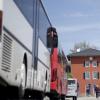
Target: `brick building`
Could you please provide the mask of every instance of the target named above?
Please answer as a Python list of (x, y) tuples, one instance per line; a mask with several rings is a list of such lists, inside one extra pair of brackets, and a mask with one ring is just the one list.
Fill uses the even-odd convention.
[(88, 94), (89, 93), (90, 95), (94, 95), (95, 91), (94, 90), (96, 84), (100, 85), (100, 52), (99, 50), (88, 48), (90, 49), (86, 49), (79, 52), (73, 53), (69, 55), (68, 56), (69, 60), (70, 58), (71, 64), (71, 72), (73, 77), (78, 79), (79, 87), (79, 94), (80, 96), (84, 96)]

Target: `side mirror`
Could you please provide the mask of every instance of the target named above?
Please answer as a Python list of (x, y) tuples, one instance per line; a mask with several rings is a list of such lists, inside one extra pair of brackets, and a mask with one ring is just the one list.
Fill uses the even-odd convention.
[(47, 30), (47, 47), (50, 48), (57, 48), (58, 46), (58, 38), (57, 33), (55, 28), (51, 27), (50, 26)]

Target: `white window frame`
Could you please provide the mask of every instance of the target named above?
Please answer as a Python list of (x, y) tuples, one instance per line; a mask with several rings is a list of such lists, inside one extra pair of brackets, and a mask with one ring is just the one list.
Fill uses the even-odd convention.
[[(90, 79), (90, 72), (86, 71), (85, 74), (85, 79), (88, 80)], [(86, 77), (86, 74), (88, 74), (88, 77)]]
[[(90, 61), (85, 61), (84, 67), (85, 66), (86, 68), (90, 67)], [(88, 64), (88, 65), (87, 66), (87, 64)]]
[[(98, 71), (94, 71), (93, 73), (92, 71), (92, 75), (93, 79), (96, 79), (97, 81), (98, 77)], [(95, 74), (96, 72), (97, 76), (95, 77), (94, 73)]]
[[(97, 61), (92, 61), (92, 65), (93, 67), (97, 67)], [(96, 65), (94, 65), (95, 62)]]

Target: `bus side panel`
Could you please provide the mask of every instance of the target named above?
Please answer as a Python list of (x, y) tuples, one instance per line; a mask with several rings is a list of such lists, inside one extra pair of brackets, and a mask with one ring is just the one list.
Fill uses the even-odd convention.
[[(23, 59), (25, 52), (27, 56), (27, 74), (27, 79), (29, 82), (28, 84), (27, 82), (27, 87), (30, 87), (30, 82), (31, 80), (32, 82), (31, 77), (33, 78), (32, 73), (30, 72), (32, 72), (31, 68), (32, 64), (32, 54), (31, 56), (32, 48), (32, 42), (33, 32), (32, 28), (28, 22), (22, 14), (21, 12), (15, 4), (13, 0), (8, 0), (10, 1), (3, 0), (3, 12), (4, 10), (3, 17), (3, 26), (6, 28), (3, 30), (2, 41), (2, 45), (1, 50), (2, 48), (1, 54), (0, 71), (0, 75), (8, 84), (13, 85), (19, 86), (20, 84), (20, 69), (22, 62), (23, 64)], [(8, 60), (6, 56), (10, 57), (9, 58)], [(1, 0), (0, 1), (1, 3)]]
[[(47, 92), (48, 91), (50, 90), (50, 54), (48, 50), (41, 40), (39, 38), (38, 45), (38, 57), (37, 70), (35, 71), (34, 80), (34, 88), (36, 89), (43, 90), (41, 91), (45, 90), (45, 87)], [(46, 75), (47, 72), (47, 77)], [(46, 87), (44, 86), (46, 85)], [(46, 81), (46, 84), (45, 83)]]
[(10, 32), (11, 31), (15, 37), (19, 40), (28, 48), (29, 48), (30, 51), (32, 51), (32, 45), (33, 31), (32, 27), (30, 25), (21, 12), (18, 8), (16, 4), (15, 4), (13, 0), (7, 0), (9, 1), (5, 0), (4, 1), (4, 8), (3, 6), (4, 10), (4, 26), (8, 28)]
[(40, 39), (39, 38), (38, 49), (38, 57), (43, 63), (47, 65), (48, 68), (50, 68), (50, 53), (46, 47)]
[[(27, 75), (28, 76), (27, 79), (29, 83), (28, 82), (27, 86), (30, 87), (30, 83), (29, 81), (31, 77), (31, 73), (28, 72), (31, 70), (32, 56), (26, 49), (21, 46), (22, 45), (17, 42), (19, 41), (17, 41), (9, 34), (4, 30), (3, 30), (2, 45), (1, 57), (0, 68), (1, 66), (0, 71), (0, 77), (2, 77), (7, 83), (8, 84), (14, 86), (19, 86), (21, 81), (21, 66), (23, 62), (24, 55), (26, 52), (27, 58), (27, 63), (28, 61), (27, 66), (27, 72), (28, 70)], [(6, 49), (7, 48), (9, 49)]]

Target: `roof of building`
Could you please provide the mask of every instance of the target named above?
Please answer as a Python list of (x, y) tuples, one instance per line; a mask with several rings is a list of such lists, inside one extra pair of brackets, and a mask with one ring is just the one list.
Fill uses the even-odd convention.
[(88, 48), (90, 49), (86, 49), (79, 52), (69, 54), (68, 56), (70, 57), (75, 56), (100, 56), (100, 50), (95, 50), (97, 49)]

